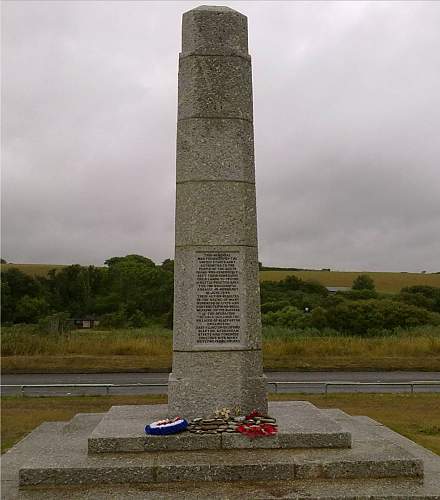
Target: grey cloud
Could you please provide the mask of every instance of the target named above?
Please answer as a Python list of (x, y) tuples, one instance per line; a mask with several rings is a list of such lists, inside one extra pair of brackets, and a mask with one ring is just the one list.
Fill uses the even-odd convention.
[[(230, 6), (249, 16), (250, 44), (253, 66), (260, 260), (269, 265), (403, 271), (440, 270), (440, 140), (440, 59), (440, 4), (432, 2), (228, 2)], [(177, 93), (177, 56), (180, 49), (180, 19), (183, 12), (198, 5), (194, 2), (20, 2), (3, 3), (3, 167), (2, 256), (15, 262), (100, 263), (110, 256), (136, 252), (160, 261), (173, 255), (175, 132)]]

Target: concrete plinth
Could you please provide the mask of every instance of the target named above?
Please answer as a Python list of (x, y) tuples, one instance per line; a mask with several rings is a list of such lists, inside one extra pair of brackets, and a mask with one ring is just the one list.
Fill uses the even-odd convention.
[[(44, 423), (2, 457), (2, 499), (35, 500), (66, 498), (79, 499), (159, 499), (182, 498), (186, 499), (215, 498), (263, 498), (349, 500), (361, 498), (372, 500), (397, 499), (438, 500), (440, 496), (440, 458), (367, 417), (352, 417), (338, 410), (320, 410), (316, 415), (316, 426), (347, 433), (352, 436), (352, 447), (310, 448), (190, 449), (135, 452), (111, 450), (103, 453), (88, 453), (88, 444), (101, 433), (107, 434), (119, 416), (121, 426), (124, 419), (129, 432), (143, 424), (141, 416), (144, 407), (119, 407), (106, 414), (80, 414), (67, 423)], [(313, 431), (313, 406), (299, 403), (274, 403), (278, 407), (279, 423), (289, 422), (293, 430), (308, 427)], [(147, 414), (163, 414), (164, 406), (147, 407)]]
[(313, 405), (305, 401), (299, 402), (273, 402), (269, 406), (270, 415), (276, 419), (279, 433), (269, 437), (251, 439), (239, 433), (226, 433), (198, 435), (187, 432), (166, 436), (157, 436), (145, 435), (143, 429), (146, 422), (152, 422), (161, 419), (167, 412), (166, 405), (130, 406), (113, 407), (104, 417), (90, 436), (88, 443), (89, 453), (127, 453), (165, 450), (169, 451), (190, 450), (273, 449), (318, 448), (351, 448), (351, 434)]

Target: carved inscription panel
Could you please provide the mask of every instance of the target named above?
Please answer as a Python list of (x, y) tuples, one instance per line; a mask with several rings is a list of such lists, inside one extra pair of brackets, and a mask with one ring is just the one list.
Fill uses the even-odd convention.
[(208, 252), (196, 252), (196, 327), (197, 343), (201, 344), (210, 343), (240, 343), (240, 311), (239, 288), (239, 252), (210, 251)]

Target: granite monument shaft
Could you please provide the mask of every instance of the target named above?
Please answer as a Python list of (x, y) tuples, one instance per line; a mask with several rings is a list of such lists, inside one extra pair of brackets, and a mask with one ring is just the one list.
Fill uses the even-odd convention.
[(242, 414), (254, 409), (267, 411), (266, 385), (262, 367), (260, 306), (256, 214), (251, 60), (248, 51), (247, 17), (227, 7), (203, 6), (184, 13), (182, 27), (182, 52), (179, 59), (178, 109), (176, 172), (175, 288), (174, 315), (173, 368), (169, 381), (169, 414), (187, 417), (209, 414), (219, 409), (239, 407)]

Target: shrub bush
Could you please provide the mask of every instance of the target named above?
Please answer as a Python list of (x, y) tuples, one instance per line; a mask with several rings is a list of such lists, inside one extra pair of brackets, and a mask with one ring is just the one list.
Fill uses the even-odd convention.
[(374, 290), (375, 288), (374, 280), (368, 275), (366, 274), (361, 274), (353, 281), (352, 288), (354, 290)]
[(369, 332), (386, 329), (391, 330), (398, 327), (407, 328), (428, 324), (436, 325), (440, 325), (440, 315), (415, 306), (387, 299), (379, 300), (372, 299), (363, 301), (347, 301), (327, 310), (327, 323), (329, 327), (352, 334), (359, 335), (365, 335)]

